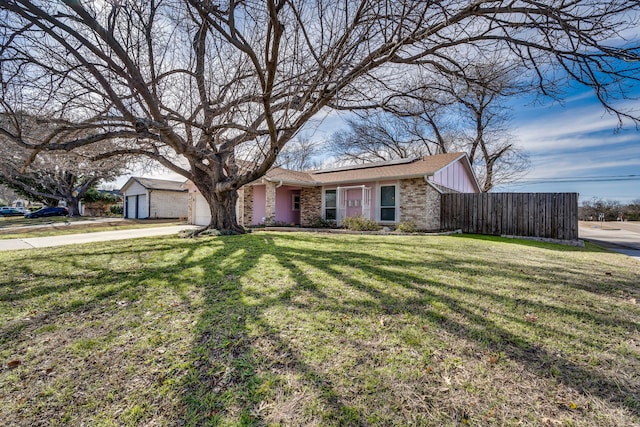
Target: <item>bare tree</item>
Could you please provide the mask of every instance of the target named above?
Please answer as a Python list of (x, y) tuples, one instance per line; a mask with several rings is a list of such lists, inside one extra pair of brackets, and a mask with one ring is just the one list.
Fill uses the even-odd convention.
[[(280, 151), (312, 117), (324, 108), (351, 109), (379, 105), (381, 99), (402, 88), (408, 75), (419, 72), (437, 76), (455, 75), (465, 79), (464, 69), (490, 51), (516, 58), (529, 68), (540, 89), (549, 93), (558, 80), (549, 78), (551, 68), (562, 70), (564, 76), (593, 87), (604, 106), (622, 118), (638, 119), (616, 107), (615, 100), (629, 79), (638, 79), (638, 49), (631, 42), (614, 46), (609, 41), (620, 38), (619, 33), (635, 27), (640, 6), (637, 0), (532, 1), (451, 0), (438, 2), (351, 0), (253, 0), (220, 2), (188, 0), (106, 1), (102, 2), (5, 0), (0, 3), (2, 69), (2, 108), (9, 113), (20, 110), (62, 119), (90, 132), (86, 137), (64, 140), (58, 137), (69, 127), (65, 124), (50, 137), (34, 145), (5, 130), (0, 131), (26, 147), (38, 150), (75, 148), (113, 138), (130, 138), (130, 146), (103, 153), (103, 157), (126, 153), (145, 155), (193, 181), (210, 205), (211, 227), (242, 232), (235, 219), (236, 189), (264, 174), (274, 163)], [(619, 67), (623, 59), (628, 68)]]
[(417, 157), (453, 151), (467, 152), (483, 191), (490, 191), (496, 184), (510, 182), (521, 176), (528, 168), (527, 156), (517, 147), (514, 137), (509, 133), (510, 114), (504, 103), (507, 97), (527, 90), (515, 77), (516, 68), (494, 60), (484, 64), (473, 64), (465, 72), (467, 78), (462, 79), (457, 76), (446, 76), (437, 80), (416, 82), (401, 94), (393, 94), (385, 104), (384, 109), (348, 122), (349, 130), (334, 133), (330, 145), (331, 151), (341, 160), (352, 163)]
[(509, 126), (511, 119), (510, 111), (505, 107), (505, 98), (530, 90), (515, 77), (523, 70), (516, 66), (506, 64), (497, 57), (486, 63), (473, 65), (465, 72), (469, 79), (447, 79), (443, 88), (458, 104), (460, 117), (469, 125), (461, 132), (459, 141), (469, 155), (470, 160), (476, 171), (483, 191), (488, 192), (497, 184), (511, 182), (522, 176), (529, 167), (528, 158), (516, 145), (516, 138), (510, 133)]
[(11, 203), (19, 197), (19, 195), (14, 191), (10, 188), (4, 185), (0, 184), (0, 205), (7, 205)]
[(446, 118), (444, 114), (444, 109), (433, 109), (422, 114), (409, 114), (405, 112), (403, 115), (379, 111), (346, 120), (349, 128), (333, 134), (329, 143), (329, 150), (342, 163), (363, 163), (377, 161), (419, 157), (447, 152), (452, 142), (444, 129)]
[(276, 163), (277, 165), (290, 170), (296, 170), (300, 171), (316, 169), (321, 165), (315, 158), (321, 154), (318, 149), (318, 143), (313, 141), (307, 136), (303, 137), (299, 136), (289, 142), (279, 154)]
[[(81, 147), (71, 152), (59, 151), (47, 151), (32, 159), (32, 152), (17, 144), (11, 139), (0, 135), (0, 182), (30, 200), (57, 206), (60, 200), (65, 202), (71, 216), (80, 216), (79, 202), (87, 191), (101, 182), (114, 179), (126, 171), (132, 158), (111, 158), (94, 161), (90, 159), (96, 153), (115, 148), (115, 144), (107, 140), (93, 146)], [(37, 141), (47, 134), (49, 128), (54, 126), (51, 122), (24, 115), (7, 116), (0, 114), (0, 124), (5, 129), (25, 140)], [(82, 131), (75, 131), (76, 137), (82, 137)]]
[(511, 135), (499, 116), (488, 113), (494, 106), (490, 104), (478, 104), (470, 103), (441, 111), (437, 114), (416, 114), (417, 108), (413, 108), (411, 113), (396, 114), (380, 112), (347, 121), (349, 128), (335, 133), (329, 143), (329, 150), (336, 156), (338, 164), (349, 164), (405, 158), (414, 158), (430, 155), (455, 151), (467, 152), (483, 192), (491, 191), (495, 185), (514, 181), (528, 170), (528, 158), (517, 146), (515, 138)]

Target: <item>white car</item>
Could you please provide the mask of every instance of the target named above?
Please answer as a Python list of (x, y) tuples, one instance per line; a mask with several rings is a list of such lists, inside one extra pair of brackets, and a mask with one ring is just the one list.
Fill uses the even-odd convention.
[(20, 207), (2, 206), (4, 207), (0, 207), (0, 212), (7, 210), (8, 211), (17, 211), (23, 214), (27, 213), (27, 211), (24, 207)]

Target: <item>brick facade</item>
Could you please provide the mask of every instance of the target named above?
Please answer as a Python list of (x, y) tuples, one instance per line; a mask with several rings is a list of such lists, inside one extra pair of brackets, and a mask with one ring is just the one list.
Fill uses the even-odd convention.
[(276, 199), (276, 184), (270, 181), (266, 181), (265, 186), (265, 202), (266, 206), (265, 209), (265, 223), (269, 223), (274, 221), (275, 217)]
[(400, 181), (400, 189), (399, 218), (401, 222), (406, 222), (410, 221), (414, 223), (419, 230), (440, 230), (440, 193), (426, 183), (423, 178), (413, 178)]
[(252, 225), (253, 221), (253, 186), (244, 186), (242, 197), (239, 193), (239, 197), (242, 202), (242, 226), (248, 227)]
[(441, 224), (441, 193), (431, 186), (425, 183), (425, 186), (427, 194), (427, 202), (425, 214), (426, 219), (426, 223), (425, 230), (431, 230), (438, 231), (442, 229)]
[(300, 200), (300, 222), (301, 226), (310, 226), (316, 218), (322, 216), (322, 189), (319, 187), (306, 187), (301, 189)]

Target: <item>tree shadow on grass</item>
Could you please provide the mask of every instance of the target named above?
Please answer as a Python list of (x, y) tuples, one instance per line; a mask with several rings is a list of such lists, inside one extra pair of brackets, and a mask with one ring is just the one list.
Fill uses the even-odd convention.
[[(265, 257), (278, 257), (278, 249), (269, 238), (247, 236), (221, 238), (225, 246), (210, 260), (205, 260), (205, 308), (195, 328), (196, 335), (191, 358), (193, 365), (184, 380), (184, 412), (181, 423), (188, 426), (243, 425), (262, 425), (268, 423), (262, 418), (266, 408), (261, 406), (262, 401), (273, 392), (269, 384), (282, 380), (272, 372), (291, 371), (321, 400), (323, 416), (338, 420), (345, 425), (362, 425), (359, 414), (345, 404), (326, 377), (304, 361), (303, 357), (280, 336), (281, 331), (272, 327), (264, 318), (265, 310), (288, 303), (291, 293), (281, 289), (275, 289), (273, 297), (260, 294), (260, 304), (247, 304), (247, 292), (243, 290), (240, 279), (247, 274)], [(300, 285), (304, 287), (313, 286), (308, 282)]]
[[(32, 286), (13, 289), (6, 279), (0, 287), (2, 304), (20, 303), (30, 298), (92, 288), (91, 296), (77, 302), (63, 299), (47, 311), (0, 326), (0, 345), (17, 339), (23, 333), (31, 334), (39, 327), (73, 314), (109, 308), (109, 301), (135, 302), (145, 298), (147, 281), (160, 279), (183, 300), (182, 310), (192, 310), (190, 296), (181, 289), (186, 280), (202, 290), (203, 305), (193, 309), (201, 313), (191, 328), (193, 335), (183, 368), (156, 380), (174, 379), (170, 390), (181, 397), (173, 410), (181, 425), (254, 425), (277, 424), (366, 425), (408, 424), (413, 416), (429, 413), (438, 402), (428, 395), (408, 410), (401, 407), (406, 396), (395, 390), (397, 401), (387, 402), (379, 372), (363, 374), (361, 369), (382, 365), (397, 354), (390, 354), (389, 345), (363, 333), (399, 338), (395, 327), (403, 316), (411, 315), (437, 332), (454, 336), (488, 352), (502, 354), (536, 377), (561, 382), (587, 396), (594, 396), (636, 417), (640, 415), (637, 379), (633, 375), (633, 355), (628, 355), (629, 366), (618, 366), (619, 373), (611, 377), (576, 360), (574, 355), (555, 351), (536, 337), (549, 334), (582, 350), (600, 350), (603, 345), (559, 325), (553, 330), (543, 322), (533, 324), (522, 317), (528, 312), (547, 315), (613, 330), (618, 327), (620, 336), (639, 334), (638, 317), (626, 316), (620, 311), (582, 310), (583, 305), (530, 296), (525, 289), (496, 287), (482, 275), (520, 286), (533, 272), (519, 270), (510, 259), (471, 257), (444, 251), (430, 238), (404, 239), (371, 236), (329, 237), (300, 234), (258, 234), (182, 241), (154, 239), (133, 249), (120, 242), (94, 253), (88, 248), (56, 259), (65, 272), (33, 270), (26, 259), (21, 270), (24, 277), (38, 275)], [(601, 286), (600, 278), (568, 270), (561, 264), (548, 263), (543, 274), (532, 285), (593, 293), (595, 299)], [(612, 285), (623, 290), (637, 288), (632, 272)], [(100, 255), (105, 265), (86, 268), (84, 259)], [(124, 255), (136, 259), (131, 268), (120, 264)], [(348, 352), (363, 345), (371, 347), (366, 353)], [(443, 415), (445, 420), (462, 419), (453, 412)], [(74, 269), (89, 272), (91, 277), (74, 274)], [(360, 359), (363, 355), (381, 359), (375, 362)], [(370, 322), (374, 322), (359, 330), (359, 322)], [(456, 401), (445, 410), (454, 411)], [(368, 395), (363, 404), (358, 395)]]
[[(285, 332), (268, 320), (267, 313), (287, 307), (300, 310), (328, 312), (333, 319), (348, 318), (360, 315), (399, 316), (409, 313), (439, 327), (444, 331), (494, 353), (503, 354), (537, 377), (558, 381), (586, 395), (595, 396), (638, 417), (640, 413), (638, 384), (626, 378), (624, 373), (613, 379), (575, 360), (571, 355), (555, 352), (538, 341), (532, 333), (516, 333), (506, 328), (503, 323), (519, 323), (527, 329), (541, 334), (548, 332), (548, 326), (535, 324), (508, 314), (503, 314), (499, 323), (486, 314), (486, 307), (467, 296), (501, 305), (523, 306), (521, 310), (572, 318), (589, 323), (622, 328), (629, 334), (639, 333), (638, 323), (617, 314), (585, 311), (557, 304), (528, 299), (528, 295), (506, 295), (490, 289), (478, 289), (419, 274), (414, 271), (451, 271), (470, 277), (489, 266), (493, 275), (504, 280), (522, 281), (522, 275), (505, 260), (471, 260), (433, 251), (427, 259), (400, 260), (372, 254), (369, 249), (376, 245), (394, 245), (384, 238), (353, 238), (336, 250), (314, 249), (314, 237), (292, 234), (272, 235), (262, 234), (239, 238), (223, 238), (225, 248), (216, 255), (216, 260), (232, 260), (223, 266), (211, 263), (206, 272), (211, 281), (206, 287), (207, 307), (199, 323), (194, 355), (196, 369), (192, 371), (185, 382), (186, 425), (221, 425), (234, 420), (240, 425), (260, 425), (277, 419), (262, 417), (272, 409), (262, 407), (263, 402), (270, 399), (270, 386), (282, 389), (282, 384), (271, 384), (273, 373), (283, 369), (303, 382), (303, 387), (316, 398), (323, 410), (305, 409), (328, 425), (365, 425), (375, 421), (375, 409), (358, 407), (346, 390), (333, 387), (331, 376), (317, 365), (312, 366), (298, 345), (293, 346)], [(243, 289), (240, 279), (247, 279), (251, 270), (260, 262), (271, 262), (283, 267), (296, 284), (273, 291), (259, 288), (254, 290)], [(584, 275), (567, 277), (562, 267), (550, 267), (545, 273), (554, 280), (579, 289), (584, 281), (590, 283), (589, 288), (598, 289), (598, 282)], [(324, 287), (322, 274), (367, 297), (362, 299), (342, 298)], [(563, 331), (550, 331), (567, 341), (580, 341), (581, 348), (589, 349), (593, 343)], [(403, 288), (414, 296), (395, 295), (384, 288), (384, 282)], [(446, 315), (432, 308), (438, 304), (446, 306), (453, 315)], [(633, 288), (635, 283), (620, 281), (620, 287)], [(349, 338), (332, 335), (350, 345)], [(300, 301), (300, 294), (310, 295), (305, 301)], [(244, 257), (241, 262), (233, 257)]]

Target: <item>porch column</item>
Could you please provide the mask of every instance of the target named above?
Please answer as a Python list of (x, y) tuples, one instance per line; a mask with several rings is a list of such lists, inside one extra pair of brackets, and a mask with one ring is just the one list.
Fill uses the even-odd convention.
[(253, 224), (253, 194), (254, 190), (253, 186), (244, 186), (242, 198), (243, 202), (242, 223), (243, 226), (248, 227)]
[(275, 221), (276, 205), (276, 184), (270, 181), (266, 181), (265, 190), (265, 222), (268, 223)]

